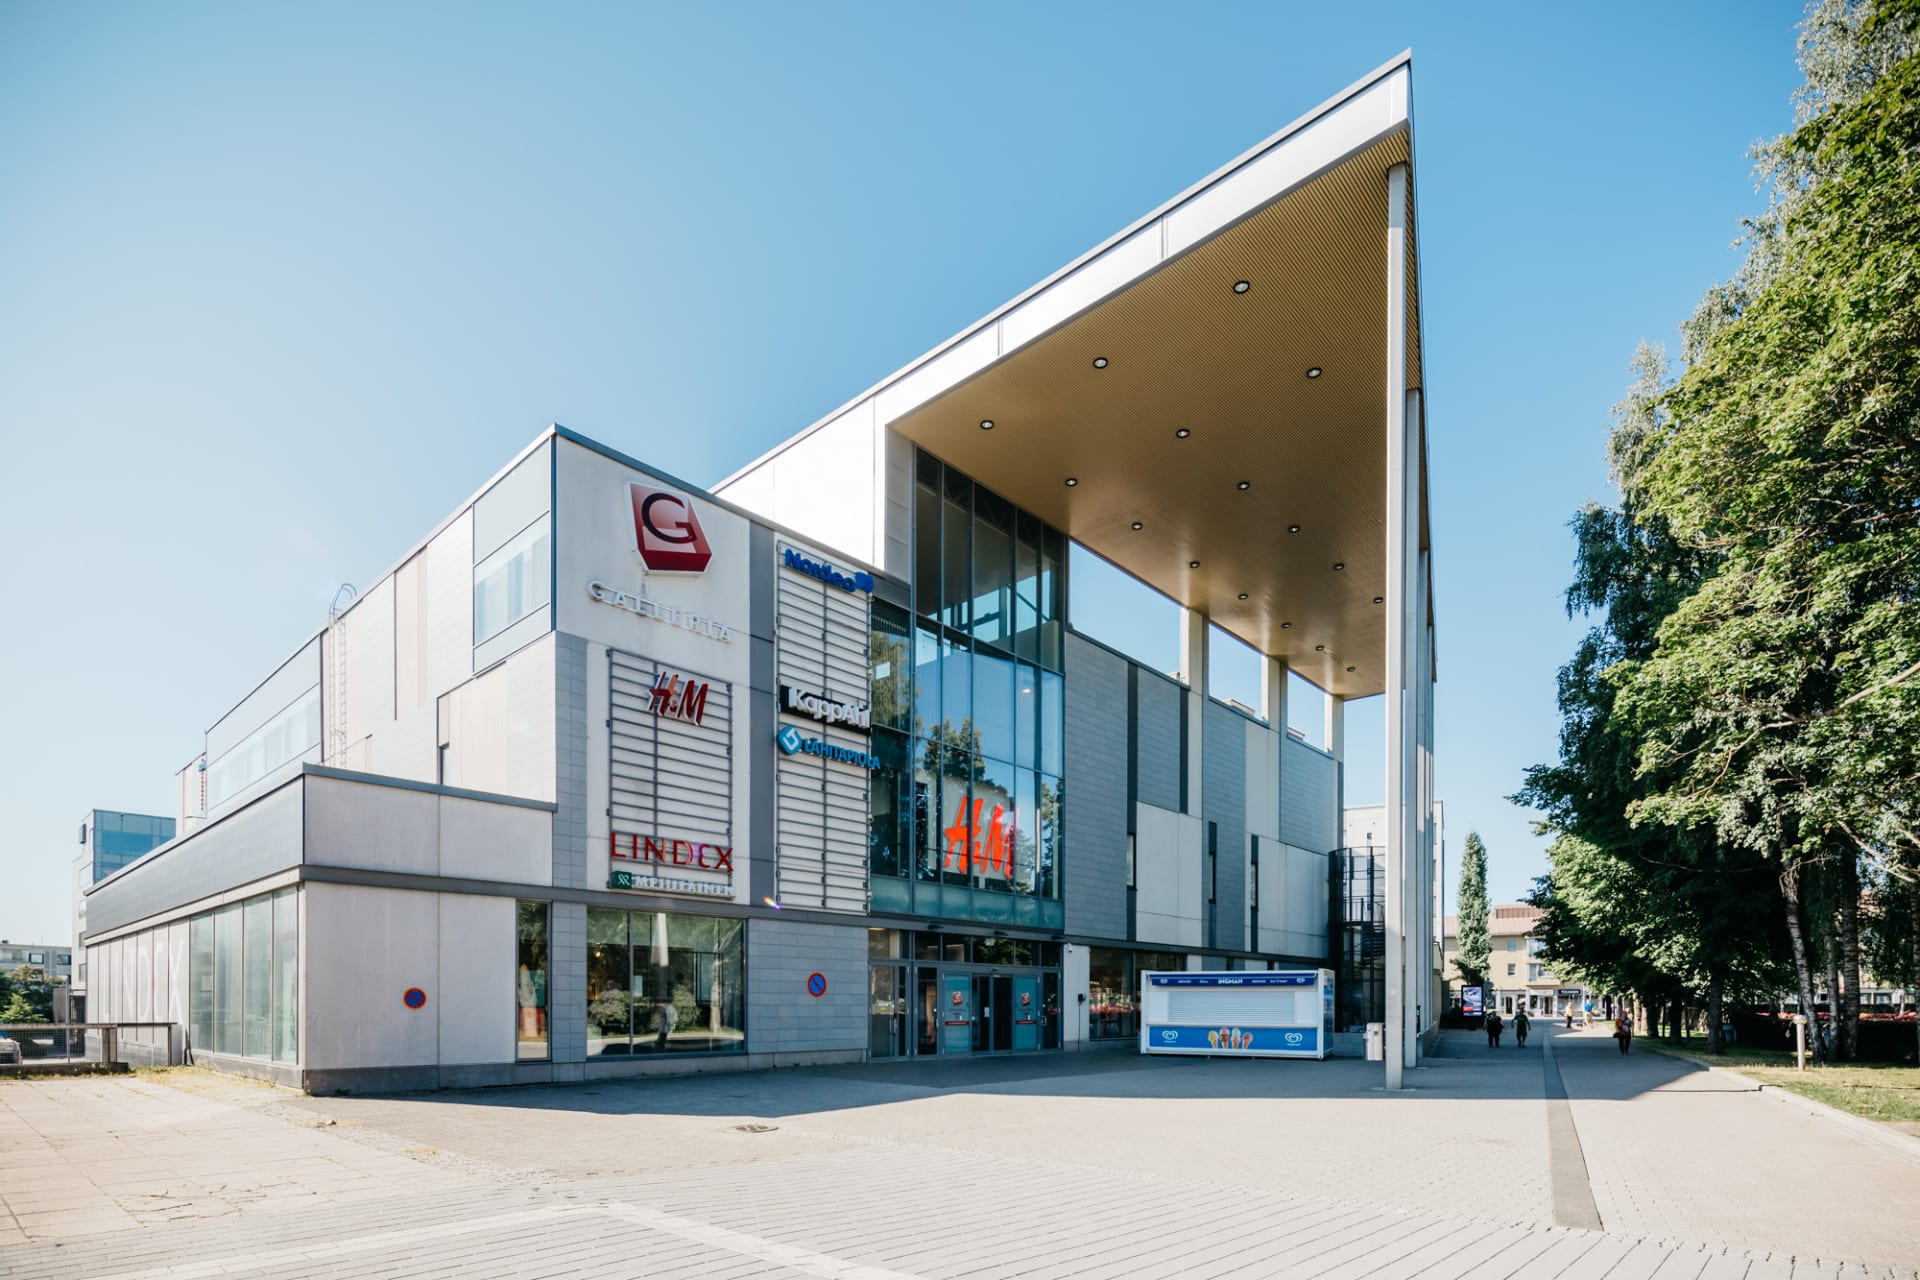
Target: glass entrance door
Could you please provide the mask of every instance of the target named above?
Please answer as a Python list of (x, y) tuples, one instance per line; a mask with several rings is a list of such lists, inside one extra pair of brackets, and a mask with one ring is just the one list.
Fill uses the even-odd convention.
[(898, 1057), (906, 1053), (907, 1029), (909, 1007), (906, 997), (904, 967), (895, 965), (875, 965), (870, 967), (869, 1021), (870, 1025), (870, 1056), (876, 1058)]
[(914, 1051), (916, 1055), (931, 1056), (939, 1051), (939, 1036), (941, 1027), (940, 987), (937, 970), (929, 965), (916, 968), (915, 1018)]
[(1013, 977), (983, 975), (972, 978), (977, 1010), (973, 1045), (975, 1052), (1007, 1052), (1013, 1048), (1014, 1014)]
[(940, 1024), (940, 1046), (942, 1054), (970, 1054), (975, 1048), (975, 1032), (978, 1006), (975, 997), (975, 980), (962, 973), (946, 973), (942, 975), (938, 1013)]
[(1040, 982), (1037, 976), (1018, 976), (1011, 979), (1011, 1047), (1017, 1051), (1039, 1049), (1044, 1012), (1040, 996)]

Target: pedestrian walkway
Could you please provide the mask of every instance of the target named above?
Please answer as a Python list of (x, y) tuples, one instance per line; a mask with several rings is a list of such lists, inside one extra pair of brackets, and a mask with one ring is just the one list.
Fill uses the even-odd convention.
[[(1144, 1060), (1129, 1054), (1056, 1055), (985, 1064), (974, 1078), (948, 1064), (887, 1066), (377, 1098), (306, 1099), (240, 1085), (202, 1097), (139, 1081), (61, 1081), (0, 1086), (0, 1197), (10, 1208), (49, 1135), (93, 1129), (87, 1142), (205, 1145), (251, 1186), (284, 1163), (321, 1160), (369, 1181), (229, 1206), (164, 1222), (19, 1222), (0, 1262), (4, 1277), (353, 1276), (807, 1276), (849, 1280), (959, 1280), (964, 1277), (1602, 1277), (1837, 1276), (1839, 1260), (1870, 1267), (1856, 1274), (1915, 1275), (1917, 1169), (1760, 1096), (1704, 1089), (1684, 1064), (1639, 1053), (1622, 1060), (1603, 1034), (1540, 1035), (1523, 1051), (1450, 1035), (1405, 1095), (1384, 1094), (1377, 1063)], [(1807, 1188), (1701, 1157), (1694, 1138), (1731, 1124), (1759, 1135), (1727, 1149), (1738, 1162), (1772, 1143), (1839, 1181), (1815, 1200), (1826, 1221), (1806, 1222)], [(1550, 1056), (1564, 1085), (1576, 1159), (1569, 1175), (1553, 1131)], [(109, 1185), (76, 1147), (67, 1163), (117, 1200), (170, 1182), (151, 1173)], [(1565, 1224), (1565, 1176), (1583, 1179), (1600, 1227)], [(134, 1086), (122, 1099), (73, 1091)]]

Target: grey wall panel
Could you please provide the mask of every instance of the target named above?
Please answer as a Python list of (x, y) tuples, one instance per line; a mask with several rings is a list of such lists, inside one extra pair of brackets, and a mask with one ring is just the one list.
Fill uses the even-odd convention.
[(1184, 686), (1141, 667), (1138, 682), (1138, 801), (1175, 811), (1181, 809), (1181, 723), (1187, 691)]
[(1236, 950), (1247, 948), (1247, 894), (1246, 743), (1245, 718), (1209, 700), (1205, 708), (1202, 733), (1202, 818), (1217, 825), (1216, 900), (1212, 907), (1213, 945)]
[(555, 637), (555, 750), (556, 768), (555, 795), (558, 806), (554, 821), (552, 883), (558, 887), (587, 888), (588, 795), (589, 773), (597, 764), (588, 757), (588, 645), (583, 638), (562, 633)]
[[(747, 928), (747, 1047), (754, 1054), (866, 1049), (869, 1040), (867, 930), (860, 924), (838, 927), (784, 919), (750, 919)], [(817, 998), (808, 993), (807, 980), (814, 971), (824, 975), (828, 984), (825, 994)]]
[(1127, 662), (1069, 632), (1065, 655), (1065, 794), (1067, 798), (1063, 876), (1066, 928), (1073, 933), (1124, 940), (1128, 932), (1125, 864), (1129, 817), (1127, 798)]
[(121, 872), (97, 888), (86, 899), (88, 933), (99, 934), (212, 895), (218, 894), (301, 863), (303, 843), (303, 785), (298, 779)]
[(1281, 839), (1291, 845), (1318, 852), (1334, 849), (1339, 841), (1337, 766), (1332, 757), (1289, 737), (1283, 743), (1280, 830)]

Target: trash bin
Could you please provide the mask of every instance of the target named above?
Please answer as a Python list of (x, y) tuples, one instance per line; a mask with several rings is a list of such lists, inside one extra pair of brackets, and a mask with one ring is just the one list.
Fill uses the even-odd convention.
[(1384, 1023), (1374, 1022), (1366, 1025), (1365, 1033), (1366, 1057), (1368, 1061), (1385, 1061)]

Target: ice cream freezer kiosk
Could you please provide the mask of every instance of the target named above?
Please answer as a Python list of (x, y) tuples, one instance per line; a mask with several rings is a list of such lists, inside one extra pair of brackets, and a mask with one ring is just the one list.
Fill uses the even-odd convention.
[(1238, 1057), (1325, 1058), (1332, 1026), (1335, 975), (1328, 968), (1266, 971), (1149, 971), (1142, 974), (1140, 1046), (1142, 1053)]

